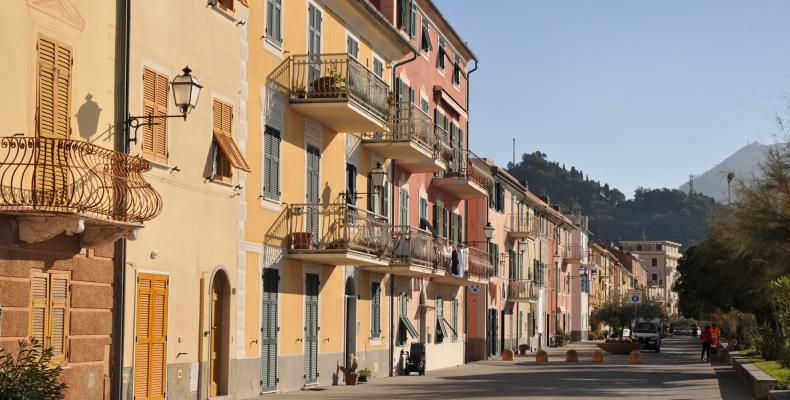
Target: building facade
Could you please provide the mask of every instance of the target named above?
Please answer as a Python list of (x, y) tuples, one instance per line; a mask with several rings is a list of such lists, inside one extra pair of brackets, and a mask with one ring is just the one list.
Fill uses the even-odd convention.
[(678, 294), (673, 288), (679, 276), (677, 265), (681, 255), (680, 251), (681, 245), (670, 241), (644, 241), (623, 241), (619, 243), (623, 250), (637, 255), (643, 262), (647, 271), (649, 290), (652, 296), (662, 302), (670, 315), (677, 315)]

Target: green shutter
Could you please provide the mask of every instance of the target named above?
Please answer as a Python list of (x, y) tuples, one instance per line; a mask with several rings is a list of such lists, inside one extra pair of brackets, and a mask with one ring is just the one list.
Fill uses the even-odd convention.
[(452, 303), (452, 322), (453, 338), (455, 341), (458, 337), (458, 300), (453, 298)]
[(409, 27), (411, 39), (416, 37), (417, 13), (417, 8), (416, 3), (412, 1), (410, 7), (410, 25)]
[(279, 271), (275, 269), (265, 268), (262, 280), (262, 308), (261, 331), (261, 392), (267, 392), (277, 390), (277, 345), (278, 325), (277, 321), (278, 313), (278, 297)]
[(381, 297), (380, 282), (371, 282), (371, 337), (376, 338), (381, 338)]
[(264, 196), (269, 199), (276, 201), (280, 199), (280, 184), (279, 180), (280, 172), (280, 147), (281, 139), (279, 131), (267, 125), (264, 134), (264, 151), (265, 155), (264, 166)]
[(316, 274), (306, 274), (305, 312), (305, 374), (304, 378), (306, 384), (316, 383), (318, 380), (318, 345), (319, 337), (318, 312), (319, 276)]

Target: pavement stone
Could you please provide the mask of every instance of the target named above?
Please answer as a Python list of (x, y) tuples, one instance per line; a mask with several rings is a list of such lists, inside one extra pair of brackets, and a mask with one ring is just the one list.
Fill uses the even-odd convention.
[[(629, 365), (627, 356), (614, 356), (607, 354), (605, 362), (593, 364), (590, 360), (591, 352), (597, 348), (594, 343), (577, 343), (559, 348), (547, 349), (551, 361), (547, 364), (534, 363), (534, 355), (519, 356), (513, 361), (488, 360), (429, 372), (426, 376), (405, 376), (378, 378), (362, 385), (324, 387), (283, 394), (266, 395), (260, 398), (305, 399), (495, 399), (511, 398), (554, 399), (566, 398), (581, 399), (603, 399), (607, 398), (628, 399), (751, 399), (749, 391), (730, 366), (723, 363), (699, 362), (699, 346), (696, 338), (688, 337), (665, 338), (661, 352), (643, 351), (643, 365)], [(569, 349), (578, 350), (580, 363), (566, 363), (563, 354)]]

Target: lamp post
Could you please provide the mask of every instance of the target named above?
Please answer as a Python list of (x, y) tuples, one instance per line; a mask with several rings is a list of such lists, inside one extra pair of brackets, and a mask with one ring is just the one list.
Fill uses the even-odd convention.
[(157, 119), (182, 118), (186, 120), (188, 114), (196, 107), (202, 86), (194, 75), (191, 74), (192, 70), (186, 65), (182, 70), (182, 74), (178, 75), (172, 80), (170, 84), (172, 88), (174, 102), (180, 113), (175, 115), (156, 115), (152, 114), (137, 116), (128, 116), (126, 122), (127, 128), (134, 128), (134, 138), (129, 135), (127, 141), (137, 143), (138, 136), (136, 131), (142, 126), (152, 126), (160, 124), (153, 120)]

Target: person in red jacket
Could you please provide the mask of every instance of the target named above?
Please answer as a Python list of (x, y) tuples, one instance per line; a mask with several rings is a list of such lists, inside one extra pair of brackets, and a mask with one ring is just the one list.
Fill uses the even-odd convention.
[(711, 336), (711, 327), (708, 325), (706, 325), (703, 331), (699, 335), (702, 346), (701, 361), (703, 360), (710, 361)]
[(720, 330), (715, 323), (711, 323), (710, 334), (710, 340), (711, 348), (715, 349), (718, 345), (720, 336)]

